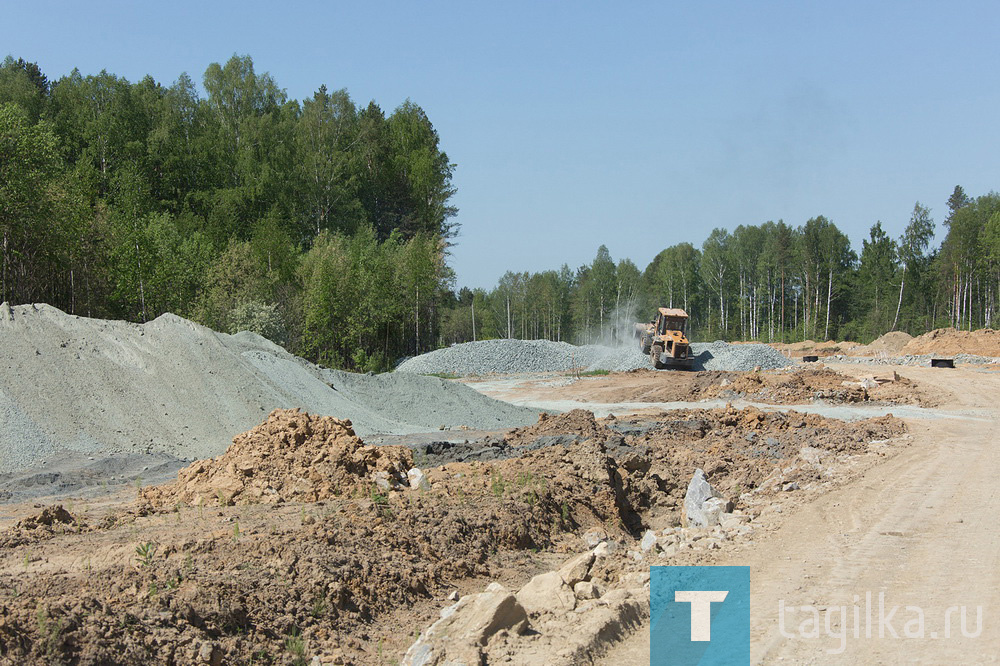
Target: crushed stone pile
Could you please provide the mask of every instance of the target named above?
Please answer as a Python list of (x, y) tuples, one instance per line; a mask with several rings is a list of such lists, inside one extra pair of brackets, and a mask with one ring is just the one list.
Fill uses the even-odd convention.
[(772, 370), (792, 366), (794, 362), (769, 345), (760, 343), (732, 344), (722, 341), (709, 343), (692, 343), (691, 347), (695, 357), (694, 370), (748, 372), (758, 367), (763, 370)]
[(398, 373), (474, 375), (527, 373), (555, 371), (568, 371), (576, 369), (593, 370), (626, 371), (650, 366), (647, 358), (634, 348), (615, 348), (596, 345), (577, 346), (562, 342), (554, 342), (546, 340), (527, 340), (501, 339), (465, 343), (433, 351), (407, 360), (396, 369)]
[(164, 453), (188, 460), (214, 457), (224, 452), (233, 436), (258, 424), (274, 409), (299, 407), (311, 413), (349, 419), (358, 435), (417, 433), (458, 426), (487, 430), (535, 423), (539, 412), (490, 399), (465, 386), (434, 377), (400, 374), (381, 376), (357, 375), (320, 368), (253, 333), (221, 334), (170, 313), (144, 324), (76, 317), (44, 304), (15, 306), (1, 305), (0, 317), (0, 475), (35, 467), (71, 452), (87, 456), (102, 456)]
[[(542, 340), (501, 339), (465, 343), (437, 350), (409, 359), (397, 367), (395, 374), (451, 374), (460, 376), (552, 372), (579, 370), (587, 371), (600, 370), (619, 372), (650, 368), (649, 358), (640, 352), (637, 346), (611, 347), (596, 345), (575, 346), (567, 343)], [(694, 358), (693, 370), (751, 371), (756, 367), (770, 369), (786, 367), (794, 363), (771, 346), (763, 344), (733, 344), (718, 341), (710, 343), (693, 343), (691, 347)]]
[(284, 502), (317, 502), (336, 496), (345, 496), (360, 492), (366, 495), (375, 487), (398, 487), (407, 482), (406, 472), (413, 467), (412, 453), (407, 447), (366, 445), (356, 436), (349, 421), (303, 413), (296, 409), (273, 411), (262, 424), (233, 438), (233, 443), (221, 457), (198, 461), (179, 471), (176, 483), (141, 489), (141, 496), (156, 507), (190, 505), (270, 504)]

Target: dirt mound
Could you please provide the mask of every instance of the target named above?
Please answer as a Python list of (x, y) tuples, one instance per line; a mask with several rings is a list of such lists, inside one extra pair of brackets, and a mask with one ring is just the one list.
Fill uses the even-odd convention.
[(859, 346), (857, 343), (848, 341), (839, 342), (832, 340), (817, 342), (807, 338), (807, 340), (791, 343), (782, 343), (778, 342), (768, 343), (772, 347), (784, 353), (790, 358), (800, 358), (806, 355), (829, 356), (839, 354)]
[(299, 409), (274, 410), (262, 424), (233, 438), (233, 444), (218, 458), (198, 461), (178, 472), (176, 483), (141, 490), (141, 496), (157, 507), (174, 505), (251, 504), (289, 502), (316, 502), (332, 497), (370, 491), (381, 483), (385, 490), (406, 483), (406, 473), (413, 465), (412, 454), (407, 447), (366, 445), (355, 434), (349, 421), (303, 413)]
[(949, 355), (965, 354), (989, 357), (1000, 357), (1000, 331), (992, 329), (981, 329), (973, 331), (962, 331), (951, 328), (945, 328), (934, 330), (912, 339), (901, 350), (901, 354), (916, 355), (932, 354)]
[(811, 414), (762, 411), (755, 408), (735, 409), (730, 406), (725, 408), (669, 411), (652, 417), (634, 417), (617, 421), (614, 428), (628, 436), (628, 447), (611, 450), (612, 455), (621, 457), (622, 467), (633, 471), (622, 479), (628, 505), (645, 514), (647, 523), (656, 526), (677, 525), (687, 485), (695, 468), (703, 469), (715, 487), (735, 502), (745, 492), (761, 489), (777, 473), (782, 481), (812, 481), (793, 474), (788, 465), (798, 457), (803, 447), (812, 447), (829, 456), (850, 456), (866, 452), (872, 442), (891, 439), (907, 432), (901, 419), (888, 416), (853, 422), (844, 422)]
[(49, 540), (57, 535), (80, 533), (87, 530), (87, 525), (76, 516), (69, 512), (61, 504), (44, 508), (40, 513), (22, 519), (15, 525), (0, 533), (0, 550), (17, 547), (26, 544)]
[(18, 522), (16, 528), (21, 529), (32, 530), (42, 526), (52, 526), (58, 523), (69, 525), (76, 522), (75, 517), (61, 505), (57, 505), (52, 507), (46, 507), (42, 512), (37, 515), (26, 518)]
[(575, 409), (564, 413), (554, 415), (546, 413), (540, 414), (537, 424), (513, 430), (505, 435), (504, 439), (509, 443), (515, 446), (526, 442), (530, 442), (542, 436), (573, 435), (582, 441), (588, 439), (596, 439), (603, 441), (613, 432), (603, 425), (597, 422), (592, 412), (582, 409)]
[(883, 357), (896, 356), (901, 355), (903, 348), (914, 338), (907, 333), (900, 331), (891, 331), (881, 336), (868, 345), (844, 346), (846, 353), (851, 356), (858, 357)]

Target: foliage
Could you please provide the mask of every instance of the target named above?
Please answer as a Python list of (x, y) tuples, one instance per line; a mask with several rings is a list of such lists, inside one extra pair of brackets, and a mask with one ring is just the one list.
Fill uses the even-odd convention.
[(387, 116), (374, 102), (359, 110), (344, 89), (330, 93), (325, 85), (302, 103), (289, 99), (271, 75), (257, 71), (251, 57), (235, 55), (225, 63), (210, 63), (203, 76), (204, 98), (186, 73), (167, 87), (147, 77), (135, 84), (105, 71), (87, 76), (76, 70), (50, 84), (37, 65), (8, 57), (0, 66), (0, 240), (3, 256), (0, 299), (16, 303), (46, 301), (72, 313), (147, 321), (167, 311), (191, 317), (218, 330), (252, 330), (310, 356), (337, 366), (374, 370), (387, 368), (397, 355), (430, 349), (440, 337), (441, 306), (452, 278), (444, 260), (448, 239), (455, 235), (452, 176), (455, 168), (441, 148), (439, 136), (424, 111), (409, 99)]
[(426, 112), (409, 99), (388, 114), (378, 104), (356, 105), (346, 90), (319, 89), (303, 101), (291, 100), (269, 73), (257, 71), (251, 57), (235, 55), (223, 64), (211, 63), (203, 74), (204, 98), (186, 73), (168, 86), (147, 77), (134, 83), (108, 72), (85, 75), (76, 70), (51, 82), (35, 63), (7, 56), (0, 68), (0, 300), (15, 303), (46, 301), (71, 313), (143, 321), (174, 311), (221, 331), (253, 330), (317, 362), (364, 371), (387, 370), (401, 357), (460, 342), (505, 337), (631, 344), (631, 324), (663, 305), (686, 309), (692, 338), (784, 340), (853, 336), (868, 339), (894, 329), (918, 333), (940, 324), (972, 328), (997, 324), (1000, 292), (1000, 194), (971, 197), (958, 185), (950, 195), (941, 248), (933, 248), (934, 224), (930, 210), (916, 203), (901, 237), (893, 240), (876, 221), (856, 256), (846, 235), (822, 215), (795, 226), (782, 221), (713, 229), (699, 248), (685, 242), (663, 249), (643, 270), (601, 245), (589, 264), (535, 272), (507, 272), (493, 289), (456, 289), (446, 258), (456, 232), (452, 165)]

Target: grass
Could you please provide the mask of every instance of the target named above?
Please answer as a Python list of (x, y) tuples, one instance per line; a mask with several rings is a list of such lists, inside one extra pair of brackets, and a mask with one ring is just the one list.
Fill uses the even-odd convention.
[(311, 610), (311, 614), (313, 618), (318, 619), (326, 615), (328, 607), (327, 601), (324, 595), (320, 595), (314, 598)]
[(493, 494), (497, 497), (501, 497), (506, 493), (507, 483), (498, 471), (494, 470), (491, 481), (491, 487)]
[(600, 369), (595, 369), (582, 372), (576, 373), (576, 376), (581, 377), (606, 376), (610, 374), (610, 370)]
[(444, 372), (438, 373), (422, 373), (426, 376), (430, 376), (435, 377), (442, 379), (451, 380), (458, 379), (462, 376), (456, 374)]
[(376, 509), (382, 518), (390, 519), (394, 516), (393, 512), (389, 505), (389, 499), (387, 494), (379, 492), (377, 487), (373, 486), (371, 490), (370, 498)]
[(156, 545), (151, 542), (141, 544), (137, 545), (135, 550), (137, 558), (142, 566), (149, 567), (152, 565), (156, 549)]
[(296, 666), (305, 666), (306, 662), (306, 642), (297, 629), (293, 629), (291, 633), (287, 635), (284, 641), (285, 650), (292, 656), (292, 663)]
[(64, 627), (64, 623), (62, 619), (54, 620), (49, 614), (48, 610), (44, 606), (39, 606), (36, 610), (36, 627), (42, 644), (47, 655), (52, 656), (56, 655), (61, 641), (61, 635)]

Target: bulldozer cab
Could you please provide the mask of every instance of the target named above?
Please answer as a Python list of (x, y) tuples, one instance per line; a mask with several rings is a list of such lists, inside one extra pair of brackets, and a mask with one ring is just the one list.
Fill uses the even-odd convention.
[(688, 316), (683, 310), (672, 308), (660, 308), (654, 324), (657, 335), (665, 335), (669, 331), (678, 331), (684, 333)]

